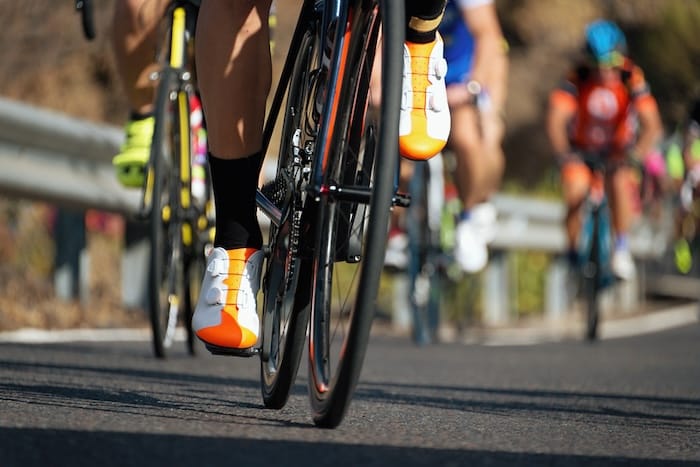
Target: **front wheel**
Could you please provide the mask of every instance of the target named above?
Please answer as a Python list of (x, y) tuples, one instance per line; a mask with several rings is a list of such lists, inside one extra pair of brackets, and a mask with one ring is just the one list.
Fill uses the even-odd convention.
[[(353, 11), (352, 22), (347, 31), (343, 52), (345, 58), (338, 99), (333, 109), (335, 117), (329, 150), (325, 158), (322, 195), (309, 206), (314, 229), (310, 330), (309, 335), (309, 392), (314, 421), (319, 427), (336, 427), (343, 419), (360, 375), (376, 305), (376, 299), (384, 258), (390, 210), (398, 161), (398, 126), (400, 102), (400, 86), (403, 65), (400, 52), (403, 42), (403, 5), (400, 1), (374, 1), (357, 2), (359, 10)], [(368, 110), (371, 99), (369, 85), (380, 25), (382, 22), (384, 50), (381, 117)]]

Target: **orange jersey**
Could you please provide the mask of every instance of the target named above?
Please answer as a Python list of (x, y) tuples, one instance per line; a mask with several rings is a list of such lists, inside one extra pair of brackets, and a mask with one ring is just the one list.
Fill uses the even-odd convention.
[(569, 135), (572, 146), (582, 150), (613, 155), (621, 154), (634, 143), (637, 133), (637, 112), (642, 111), (648, 106), (656, 106), (655, 100), (651, 94), (641, 69), (629, 62), (624, 68), (612, 73), (612, 77), (603, 78), (594, 70), (583, 68), (576, 69), (569, 76), (550, 96), (550, 104), (568, 109), (574, 116), (569, 127)]

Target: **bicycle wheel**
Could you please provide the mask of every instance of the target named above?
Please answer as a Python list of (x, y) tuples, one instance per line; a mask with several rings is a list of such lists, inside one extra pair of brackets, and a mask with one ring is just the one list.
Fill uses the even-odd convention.
[(183, 91), (179, 90), (176, 72), (167, 68), (161, 74), (156, 103), (154, 133), (151, 150), (151, 159), (153, 167), (153, 183), (152, 202), (150, 214), (150, 228), (151, 242), (149, 280), (149, 313), (153, 337), (153, 349), (157, 357), (164, 358), (174, 339), (179, 312), (185, 302), (184, 295), (183, 212), (179, 203), (180, 183), (179, 169), (180, 151), (189, 151), (189, 133), (183, 134), (182, 129), (189, 128), (189, 118), (187, 96)]
[[(271, 225), (269, 236), (269, 254), (265, 272), (263, 316), (263, 335), (261, 357), (261, 387), (265, 407), (278, 409), (285, 405), (297, 373), (304, 347), (309, 314), (308, 301), (308, 261), (304, 262), (300, 254), (301, 221), (308, 180), (308, 156), (304, 156), (304, 148), (313, 142), (314, 132), (310, 130), (314, 123), (308, 120), (315, 73), (318, 64), (314, 62), (317, 52), (316, 34), (311, 23), (301, 40), (289, 83), (275, 181), (263, 187), (263, 191), (284, 214), (279, 226)], [(300, 277), (306, 278), (307, 284), (300, 287)]]
[[(321, 427), (335, 427), (342, 421), (359, 378), (368, 342), (383, 262), (390, 210), (398, 161), (398, 124), (400, 104), (400, 84), (403, 63), (400, 53), (403, 41), (403, 6), (402, 2), (373, 0), (353, 3), (352, 23), (345, 32), (347, 40), (342, 51), (345, 65), (340, 84), (330, 148), (324, 166), (322, 194), (314, 205), (313, 221), (315, 229), (309, 345), (309, 391), (314, 422)], [(380, 22), (382, 26), (384, 47), (381, 118), (368, 114), (369, 94), (368, 90)]]
[(183, 277), (184, 312), (183, 320), (186, 333), (186, 346), (190, 355), (196, 354), (196, 345), (197, 339), (191, 324), (194, 311), (196, 305), (201, 291), (201, 283), (206, 267), (206, 260), (204, 256), (204, 247), (196, 243), (193, 250), (187, 256)]
[(429, 217), (429, 206), (432, 206), (433, 214), (442, 207), (442, 203), (431, 203), (429, 190), (432, 182), (431, 177), (436, 176), (442, 177), (442, 173), (436, 174), (432, 173), (427, 161), (416, 164), (413, 176), (410, 183), (411, 203), (407, 211), (407, 229), (409, 241), (408, 249), (410, 253), (408, 270), (409, 288), (409, 302), (411, 306), (413, 321), (413, 339), (416, 344), (421, 345), (428, 344), (437, 340), (437, 330), (439, 324), (440, 304), (440, 259), (441, 255), (438, 231)]
[(583, 290), (585, 299), (586, 315), (586, 323), (585, 336), (587, 340), (592, 341), (597, 338), (597, 332), (599, 317), (599, 301), (600, 279), (601, 268), (600, 261), (600, 240), (598, 232), (598, 215), (592, 213), (591, 221), (592, 225), (589, 252), (587, 257), (583, 265), (582, 274)]

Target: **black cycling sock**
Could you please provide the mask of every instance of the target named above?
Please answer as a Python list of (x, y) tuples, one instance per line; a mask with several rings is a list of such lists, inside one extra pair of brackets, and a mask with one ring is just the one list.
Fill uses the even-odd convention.
[(427, 43), (435, 40), (436, 32), (443, 15), (446, 3), (446, 0), (405, 0), (406, 20), (406, 40), (410, 42), (419, 43)]
[(261, 153), (254, 154), (246, 158), (229, 160), (218, 158), (209, 153), (209, 159), (216, 212), (216, 231), (214, 243), (214, 247), (221, 247), (227, 250), (239, 248), (262, 248), (262, 235), (256, 214), (256, 192), (262, 159)]

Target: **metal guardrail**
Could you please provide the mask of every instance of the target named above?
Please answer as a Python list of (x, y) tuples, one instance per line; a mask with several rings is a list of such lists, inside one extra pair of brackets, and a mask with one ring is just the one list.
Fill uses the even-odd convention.
[[(115, 179), (111, 158), (117, 152), (123, 137), (122, 131), (114, 127), (92, 123), (6, 99), (0, 98), (0, 193), (11, 196), (48, 201), (58, 205), (98, 209), (129, 214), (137, 212), (139, 198), (138, 190), (124, 188)], [(500, 249), (528, 249), (556, 253), (565, 251), (566, 240), (562, 224), (565, 208), (559, 202), (498, 194), (493, 199), (499, 214), (499, 222), (493, 247)], [(631, 242), (634, 253), (639, 257), (653, 256), (655, 251), (654, 240), (647, 235), (633, 235)]]
[(0, 193), (10, 196), (49, 201), (57, 205), (86, 208), (91, 208), (124, 213), (135, 213), (138, 207), (138, 191), (125, 189), (116, 181), (110, 159), (117, 152), (123, 136), (122, 132), (115, 128), (88, 122), (6, 99), (0, 98)]
[[(124, 188), (116, 180), (110, 158), (118, 151), (124, 134), (118, 128), (92, 123), (6, 99), (0, 98), (0, 194), (50, 202), (58, 206), (96, 209), (127, 214), (136, 214), (139, 201), (138, 190)], [(559, 202), (497, 194), (493, 199), (498, 212), (497, 235), (492, 245), (493, 249), (507, 252), (515, 250), (534, 250), (557, 254), (565, 251), (566, 241), (563, 226), (564, 206)], [(486, 287), (490, 322), (501, 322), (507, 318), (509, 304), (504, 301), (506, 266), (502, 260), (492, 262), (487, 273), (491, 287)], [(643, 228), (635, 232), (630, 239), (633, 252), (638, 258), (654, 258), (662, 254), (664, 245), (653, 233), (653, 229)], [(550, 273), (552, 286), (547, 308), (560, 309), (562, 291), (565, 287), (555, 264)]]

